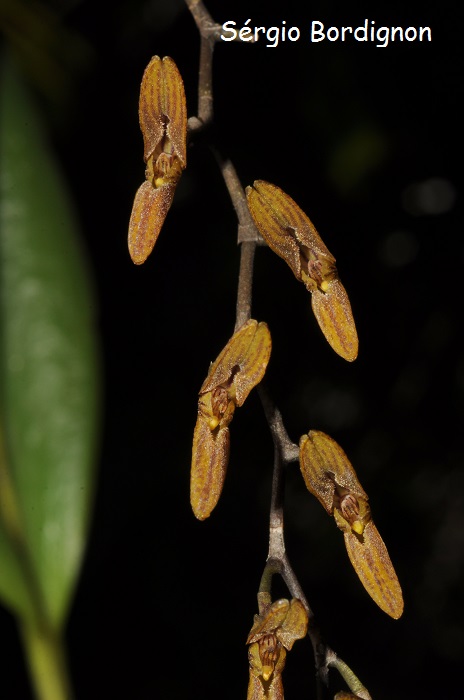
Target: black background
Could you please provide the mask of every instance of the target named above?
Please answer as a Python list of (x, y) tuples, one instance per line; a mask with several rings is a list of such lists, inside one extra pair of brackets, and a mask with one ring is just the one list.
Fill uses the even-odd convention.
[[(215, 121), (226, 154), (232, 158), (244, 186), (260, 178), (279, 184), (309, 215), (337, 260), (340, 275), (350, 297), (361, 341), (357, 362), (346, 364), (327, 346), (312, 316), (308, 294), (282, 261), (265, 248), (257, 250), (253, 317), (268, 321), (274, 342), (267, 378), (293, 441), (313, 427), (328, 432), (345, 448), (371, 501), (375, 521), (388, 547), (404, 591), (405, 613), (400, 621), (389, 620), (370, 600), (352, 570), (335, 524), (306, 490), (296, 466), (289, 472), (286, 501), (286, 535), (289, 557), (328, 642), (362, 679), (376, 700), (455, 696), (461, 683), (464, 642), (462, 598), (464, 545), (462, 418), (464, 374), (461, 327), (462, 226), (459, 93), (459, 24), (444, 3), (356, 4), (211, 0), (207, 5), (217, 22), (251, 20), (251, 26), (299, 26), (301, 40), (267, 49), (262, 39), (256, 44), (220, 43), (214, 63)], [(197, 393), (209, 366), (233, 331), (239, 255), (235, 215), (212, 156), (198, 144), (189, 148), (188, 164), (154, 253), (141, 268), (131, 264), (125, 242), (133, 197), (144, 176), (143, 150), (137, 115), (140, 78), (152, 54), (172, 56), (184, 77), (189, 115), (195, 115), (199, 41), (194, 23), (182, 2), (83, 2), (47, 5), (60, 18), (55, 27), (57, 74), (42, 75), (22, 58), (24, 69), (47, 119), (51, 145), (59, 156), (74, 199), (95, 280), (104, 372), (103, 430), (96, 505), (87, 554), (67, 630), (71, 667), (77, 698), (244, 699), (248, 673), (245, 642), (256, 608), (256, 594), (267, 552), (272, 443), (257, 396), (252, 394), (233, 419), (230, 468), (221, 500), (209, 521), (197, 523), (189, 507), (189, 469)], [(431, 26), (432, 43), (401, 43), (378, 49), (374, 43), (309, 42), (311, 20), (337, 26), (362, 24), (366, 18), (387, 26)], [(0, 612), (4, 698), (30, 698), (13, 617)], [(315, 697), (314, 668), (309, 641), (296, 643), (284, 675), (287, 700)], [(344, 686), (334, 671), (332, 694)]]

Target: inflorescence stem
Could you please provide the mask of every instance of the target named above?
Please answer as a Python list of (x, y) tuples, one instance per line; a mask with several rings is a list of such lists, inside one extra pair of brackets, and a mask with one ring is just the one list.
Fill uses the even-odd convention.
[[(365, 700), (370, 700), (370, 695), (351, 670), (330, 647), (323, 642), (312, 611), (289, 561), (285, 549), (283, 508), (286, 465), (299, 459), (299, 447), (289, 438), (280, 413), (263, 381), (258, 389), (263, 409), (274, 441), (274, 460), (270, 517), (269, 551), (259, 587), (258, 602), (260, 608), (271, 601), (271, 586), (274, 573), (281, 576), (293, 598), (299, 599), (307, 609), (309, 620), (308, 635), (312, 643), (317, 673), (317, 698), (322, 698), (324, 685), (328, 684), (328, 669), (332, 667), (338, 670), (352, 691)], [(214, 146), (210, 144), (225, 183), (238, 220), (238, 243), (240, 247), (240, 264), (237, 297), (235, 331), (251, 317), (253, 271), (256, 246), (265, 244), (254, 224), (246, 202), (245, 193), (232, 162), (222, 157)], [(213, 120), (213, 94), (212, 73), (214, 45), (218, 41), (222, 27), (214, 21), (201, 0), (185, 0), (196, 24), (201, 38), (198, 92), (198, 115), (189, 119), (189, 138), (211, 125)]]

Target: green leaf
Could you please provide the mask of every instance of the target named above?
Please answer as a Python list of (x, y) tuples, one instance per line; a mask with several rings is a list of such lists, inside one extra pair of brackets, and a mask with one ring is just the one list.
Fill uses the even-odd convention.
[(63, 624), (77, 577), (86, 540), (95, 481), (95, 455), (99, 424), (98, 395), (98, 352), (94, 324), (95, 304), (74, 215), (66, 190), (65, 183), (42, 130), (41, 118), (9, 59), (3, 59), (0, 93), (0, 150), (2, 157), (0, 176), (0, 416), (5, 442), (5, 464), (0, 464), (0, 491), (5, 483), (0, 499), (0, 597), (26, 620), (32, 616), (28, 595), (41, 601), (42, 612), (56, 630)]

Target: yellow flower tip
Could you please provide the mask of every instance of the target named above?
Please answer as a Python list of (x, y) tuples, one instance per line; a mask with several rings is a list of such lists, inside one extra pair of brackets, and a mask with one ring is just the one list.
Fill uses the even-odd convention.
[(195, 518), (201, 522), (205, 520), (210, 516), (211, 512), (208, 512), (204, 513), (203, 511), (199, 510), (196, 509), (195, 505), (192, 504), (192, 510), (195, 517)]
[(361, 535), (363, 534), (365, 526), (363, 522), (359, 520), (355, 520), (351, 525), (351, 528), (356, 534)]
[(218, 426), (219, 422), (219, 418), (218, 418), (214, 416), (209, 419), (208, 424), (210, 429), (213, 430)]
[(272, 674), (274, 669), (273, 666), (264, 666), (263, 664), (262, 671), (263, 680), (268, 681)]
[(328, 292), (327, 291), (329, 287), (329, 282), (324, 280), (320, 285), (320, 289), (324, 292)]

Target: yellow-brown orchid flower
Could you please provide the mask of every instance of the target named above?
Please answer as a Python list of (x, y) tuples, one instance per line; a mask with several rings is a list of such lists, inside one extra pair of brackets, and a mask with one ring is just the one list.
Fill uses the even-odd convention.
[(131, 258), (135, 264), (142, 264), (152, 251), (172, 202), (177, 184), (183, 170), (186, 166), (186, 149), (187, 119), (185, 95), (182, 79), (175, 63), (171, 58), (154, 56), (145, 70), (141, 85), (139, 104), (139, 119), (144, 141), (144, 159), (146, 164), (145, 181), (136, 193), (129, 225), (128, 245)]
[(196, 517), (201, 520), (209, 516), (217, 503), (223, 487), (229, 456), (230, 438), (228, 426), (232, 419), (236, 407), (242, 405), (252, 388), (260, 382), (265, 372), (271, 352), (271, 337), (267, 325), (251, 319), (241, 326), (234, 334), (211, 367), (207, 377), (200, 390), (198, 406), (198, 416), (194, 432), (191, 471), (191, 487), (190, 492), (192, 508)]
[(297, 279), (303, 282), (311, 294), (312, 308), (321, 329), (330, 345), (340, 356), (349, 361), (356, 359), (358, 352), (358, 339), (348, 295), (338, 276), (335, 259), (325, 245), (313, 224), (292, 198), (275, 185), (258, 179), (252, 186), (246, 189), (247, 203), (255, 224), (266, 242), (273, 251), (287, 262)]
[(250, 645), (248, 654), (249, 662), (249, 682), (247, 700), (283, 700), (284, 696), (282, 674), (285, 665), (286, 651), (291, 649), (295, 641), (304, 637), (307, 633), (308, 619), (308, 613), (300, 600), (296, 599), (289, 600), (281, 599), (267, 606), (261, 614), (255, 616), (254, 624), (246, 642)]
[(317, 497), (328, 513), (334, 516), (337, 526), (343, 531), (345, 543), (350, 560), (360, 580), (369, 594), (381, 609), (396, 620), (403, 613), (403, 600), (401, 588), (386, 547), (372, 519), (367, 495), (358, 480), (355, 471), (343, 450), (331, 437), (322, 432), (313, 430), (300, 438), (300, 466), (308, 490)]

